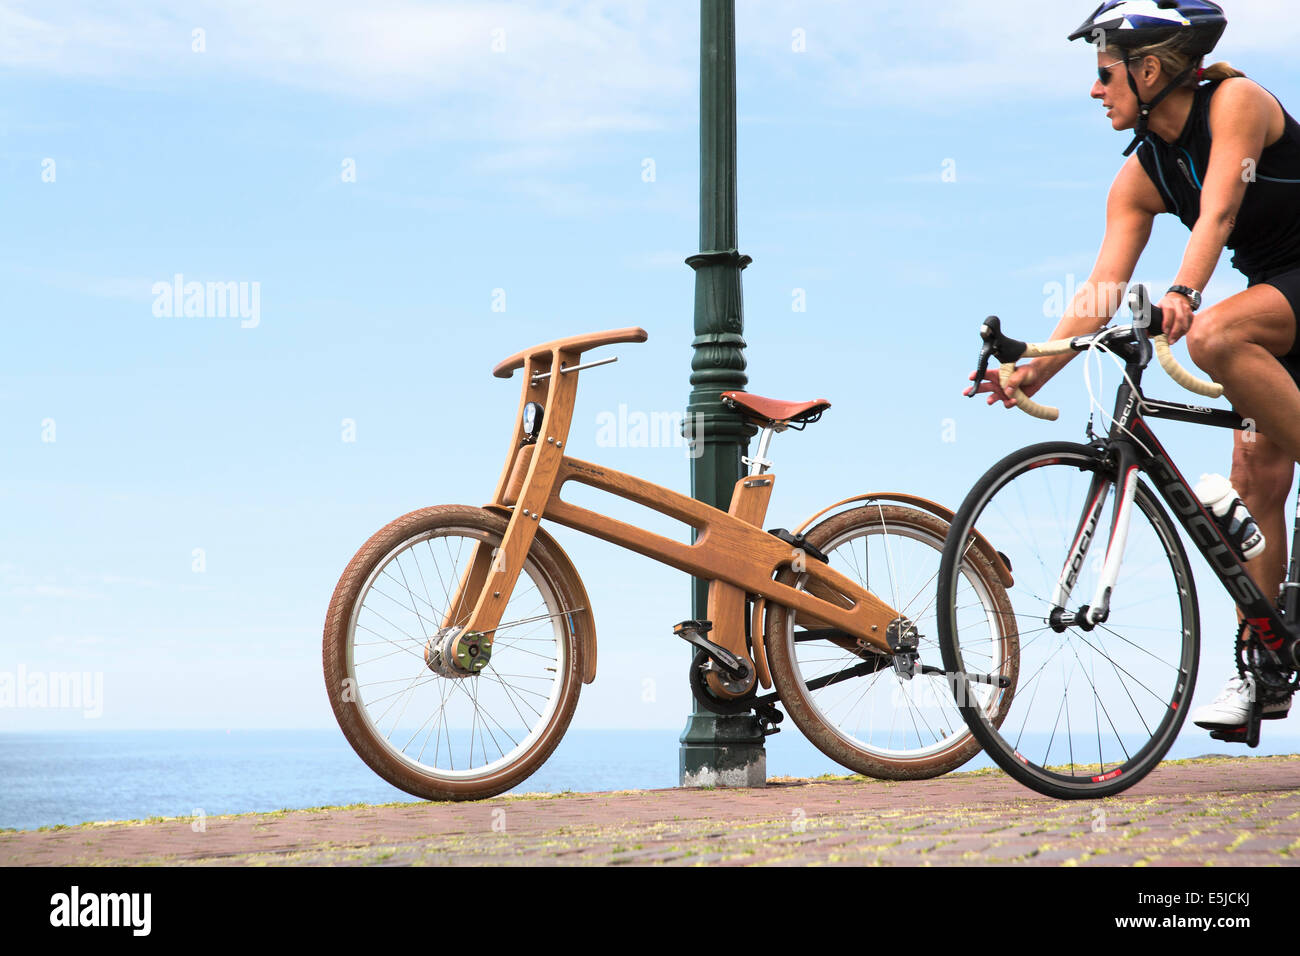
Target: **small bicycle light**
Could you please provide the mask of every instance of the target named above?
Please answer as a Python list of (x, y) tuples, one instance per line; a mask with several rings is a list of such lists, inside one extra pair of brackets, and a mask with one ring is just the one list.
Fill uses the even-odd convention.
[(543, 406), (536, 402), (528, 402), (523, 409), (522, 420), (522, 426), (528, 443), (535, 442), (540, 433), (543, 417)]

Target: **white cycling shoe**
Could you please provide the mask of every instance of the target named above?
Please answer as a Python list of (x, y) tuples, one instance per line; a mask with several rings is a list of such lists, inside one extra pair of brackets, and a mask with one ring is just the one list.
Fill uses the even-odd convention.
[[(1238, 677), (1230, 679), (1212, 703), (1198, 708), (1190, 714), (1192, 721), (1198, 726), (1209, 729), (1235, 728), (1245, 725), (1249, 717), (1250, 707), (1255, 696), (1254, 679), (1248, 675), (1244, 680)], [(1291, 705), (1291, 699), (1289, 695), (1285, 700), (1263, 704), (1261, 719), (1282, 719), (1288, 715)]]

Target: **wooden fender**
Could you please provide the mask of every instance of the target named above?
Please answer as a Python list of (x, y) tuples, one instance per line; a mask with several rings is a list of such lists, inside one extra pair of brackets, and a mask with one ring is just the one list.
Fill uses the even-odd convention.
[[(586, 611), (572, 615), (583, 648), (584, 656), (584, 668), (583, 683), (588, 684), (593, 682), (596, 675), (597, 657), (597, 644), (593, 610), (583, 582), (567, 553), (545, 529), (535, 525), (535, 536), (542, 539), (554, 552), (558, 561), (565, 565), (580, 592), (580, 599)], [(489, 504), (482, 507), (509, 518), (511, 510), (496, 504)]]
[[(956, 516), (954, 512), (935, 502), (917, 496), (900, 493), (885, 492), (864, 494), (848, 498), (834, 504), (820, 511), (804, 521), (793, 533), (797, 535), (801, 534), (819, 518), (845, 505), (857, 502), (884, 501), (903, 503), (934, 514), (950, 524)], [(1002, 556), (983, 535), (976, 531), (976, 546), (996, 571), (1004, 587), (1009, 589), (1014, 585), (1014, 579), (1011, 572)]]

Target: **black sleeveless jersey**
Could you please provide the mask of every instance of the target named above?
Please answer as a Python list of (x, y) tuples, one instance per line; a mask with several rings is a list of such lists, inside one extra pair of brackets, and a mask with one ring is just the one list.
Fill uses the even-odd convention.
[[(1284, 110), (1285, 129), (1279, 141), (1264, 149), (1226, 245), (1235, 252), (1232, 265), (1254, 282), (1300, 267), (1300, 124)], [(1148, 132), (1137, 152), (1141, 164), (1164, 200), (1166, 208), (1191, 229), (1199, 219), (1201, 187), (1208, 167), (1211, 148), (1210, 101), (1222, 80), (1199, 85), (1187, 123), (1178, 139), (1169, 144), (1152, 132)]]

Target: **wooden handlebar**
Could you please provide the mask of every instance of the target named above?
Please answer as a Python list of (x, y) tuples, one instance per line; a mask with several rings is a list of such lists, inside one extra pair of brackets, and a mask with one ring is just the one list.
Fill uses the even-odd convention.
[(611, 344), (645, 342), (648, 337), (646, 331), (638, 327), (624, 328), (554, 340), (518, 352), (497, 364), (493, 370), (493, 376), (501, 378), (509, 378), (515, 369), (523, 368), (528, 358), (562, 352), (579, 355), (588, 350)]

